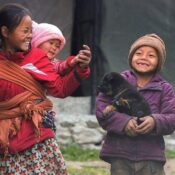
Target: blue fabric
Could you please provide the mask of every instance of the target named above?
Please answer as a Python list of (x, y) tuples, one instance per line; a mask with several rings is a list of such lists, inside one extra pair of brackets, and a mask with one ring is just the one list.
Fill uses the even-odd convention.
[(54, 120), (55, 112), (53, 111), (46, 111), (44, 116), (43, 119), (43, 123), (42, 123), (45, 128), (50, 128), (55, 132), (56, 132), (55, 119)]

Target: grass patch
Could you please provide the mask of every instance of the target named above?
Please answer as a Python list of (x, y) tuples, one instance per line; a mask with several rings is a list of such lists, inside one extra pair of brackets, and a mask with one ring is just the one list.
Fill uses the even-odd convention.
[(86, 164), (87, 161), (96, 161), (100, 160), (99, 157), (99, 150), (93, 149), (83, 148), (80, 146), (76, 144), (72, 144), (65, 146), (61, 146), (60, 149), (62, 153), (65, 160), (70, 161), (81, 162), (85, 162), (84, 165), (78, 165), (77, 167), (76, 163), (72, 165), (68, 165), (67, 168), (70, 175), (109, 175), (110, 173), (110, 172), (109, 168), (104, 167), (100, 167), (92, 166), (92, 167)]
[[(74, 144), (70, 144), (65, 146), (60, 146), (61, 151), (62, 153), (65, 158), (65, 159), (75, 161), (73, 160), (78, 161), (82, 161), (95, 160), (99, 160), (99, 150), (94, 149), (82, 148), (80, 145), (76, 144), (72, 143)], [(175, 151), (173, 150), (167, 150), (165, 151), (166, 157), (167, 158), (175, 158)]]
[(165, 155), (166, 153), (166, 158), (169, 158), (167, 159), (171, 158), (175, 158), (175, 151), (173, 150), (166, 150)]
[[(68, 144), (70, 145), (60, 147), (62, 153), (65, 160), (70, 161), (76, 161), (83, 162), (92, 161), (96, 161), (100, 160), (99, 157), (99, 150), (93, 149), (83, 148), (79, 145), (75, 144)], [(109, 168), (99, 167), (93, 167), (86, 166), (86, 164), (79, 167), (76, 167), (76, 163), (75, 165), (69, 164), (67, 168), (70, 175), (109, 175), (110, 173), (110, 172)], [(175, 151), (171, 150), (166, 150), (165, 155), (166, 153), (166, 158), (169, 159), (175, 158)], [(173, 171), (171, 175), (175, 175), (175, 171), (174, 173)]]
[[(60, 148), (64, 158), (67, 160), (76, 161), (87, 161), (100, 160), (99, 157), (99, 150), (94, 149), (82, 148), (80, 145), (76, 144), (70, 144), (66, 146), (61, 146)], [(165, 151), (166, 157), (167, 159), (174, 158), (175, 158), (175, 151), (173, 150), (167, 150)]]
[(71, 167), (68, 166), (68, 171), (70, 175), (109, 175), (109, 170), (102, 168), (98, 168), (84, 167), (81, 169), (79, 169)]
[(70, 144), (72, 145), (62, 146), (60, 148), (64, 158), (67, 160), (76, 161), (82, 161), (95, 160), (99, 160), (99, 150), (84, 148), (83, 148), (80, 146), (76, 144)]

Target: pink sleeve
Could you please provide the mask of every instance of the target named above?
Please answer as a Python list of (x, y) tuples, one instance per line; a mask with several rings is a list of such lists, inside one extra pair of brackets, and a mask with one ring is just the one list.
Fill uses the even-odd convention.
[(90, 74), (90, 68), (88, 67), (84, 69), (83, 69), (78, 66), (77, 65), (76, 69), (75, 69), (77, 74), (79, 78), (79, 80), (84, 80), (88, 78)]
[(71, 60), (75, 57), (73, 56), (68, 57), (66, 60), (56, 60), (51, 63), (53, 64), (55, 69), (57, 73), (63, 76), (71, 71), (73, 67), (72, 68), (70, 64)]

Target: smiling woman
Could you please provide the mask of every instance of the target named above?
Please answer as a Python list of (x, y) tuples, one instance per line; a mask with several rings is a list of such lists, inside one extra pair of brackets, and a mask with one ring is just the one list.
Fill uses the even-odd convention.
[(32, 21), (30, 16), (27, 15), (22, 18), (20, 23), (19, 24), (14, 30), (13, 32), (9, 31), (8, 26), (2, 26), (2, 35), (4, 39), (3, 40), (5, 41), (4, 46), (4, 50), (12, 54), (16, 52), (17, 51), (28, 51), (30, 48), (30, 44), (32, 37)]
[[(55, 72), (54, 68), (43, 51), (37, 48), (32, 48), (30, 44), (32, 37), (32, 22), (31, 15), (28, 9), (18, 4), (7, 4), (0, 8), (0, 37), (1, 41), (0, 62), (0, 83), (1, 87), (0, 96), (0, 160), (1, 164), (0, 169), (0, 174), (53, 174), (68, 175), (64, 160), (60, 151), (55, 137), (54, 128), (50, 124), (50, 120), (44, 120), (48, 115), (51, 119), (53, 124), (55, 114), (52, 110), (53, 103), (46, 97), (46, 90), (50, 95), (61, 98), (67, 97), (80, 85), (80, 81), (87, 78), (90, 72), (88, 65), (87, 64), (86, 70), (78, 65), (66, 76), (62, 77)], [(89, 48), (86, 58), (90, 60), (91, 53)]]
[[(25, 9), (21, 10), (20, 15), (18, 15), (18, 9), (15, 9), (15, 10), (10, 6), (3, 9), (2, 7), (1, 12), (1, 38), (3, 47), (6, 52), (15, 53), (13, 52), (20, 51), (28, 51), (29, 49), (29, 43), (31, 42), (32, 36), (32, 23), (30, 15), (31, 15), (28, 9)], [(11, 12), (7, 15), (6, 16), (6, 11), (10, 11)]]

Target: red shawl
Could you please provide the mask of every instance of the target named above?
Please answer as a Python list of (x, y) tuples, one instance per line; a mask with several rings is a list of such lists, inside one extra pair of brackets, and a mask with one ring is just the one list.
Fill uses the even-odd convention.
[[(38, 82), (29, 74), (19, 66), (13, 62), (9, 61), (5, 59), (6, 60), (0, 60), (0, 79), (4, 79), (17, 84), (25, 88), (27, 90), (26, 91), (22, 93), (15, 96), (7, 101), (4, 101), (0, 102), (0, 145), (6, 152), (8, 147), (9, 142), (9, 138), (15, 136), (18, 131), (20, 130), (20, 126), (22, 119), (31, 120), (33, 123), (36, 133), (39, 138), (40, 135), (39, 128), (42, 121), (43, 113), (44, 115), (44, 110), (51, 110), (52, 108), (52, 103), (46, 96), (44, 92), (44, 90)], [(34, 100), (39, 99), (42, 101), (38, 103)]]

